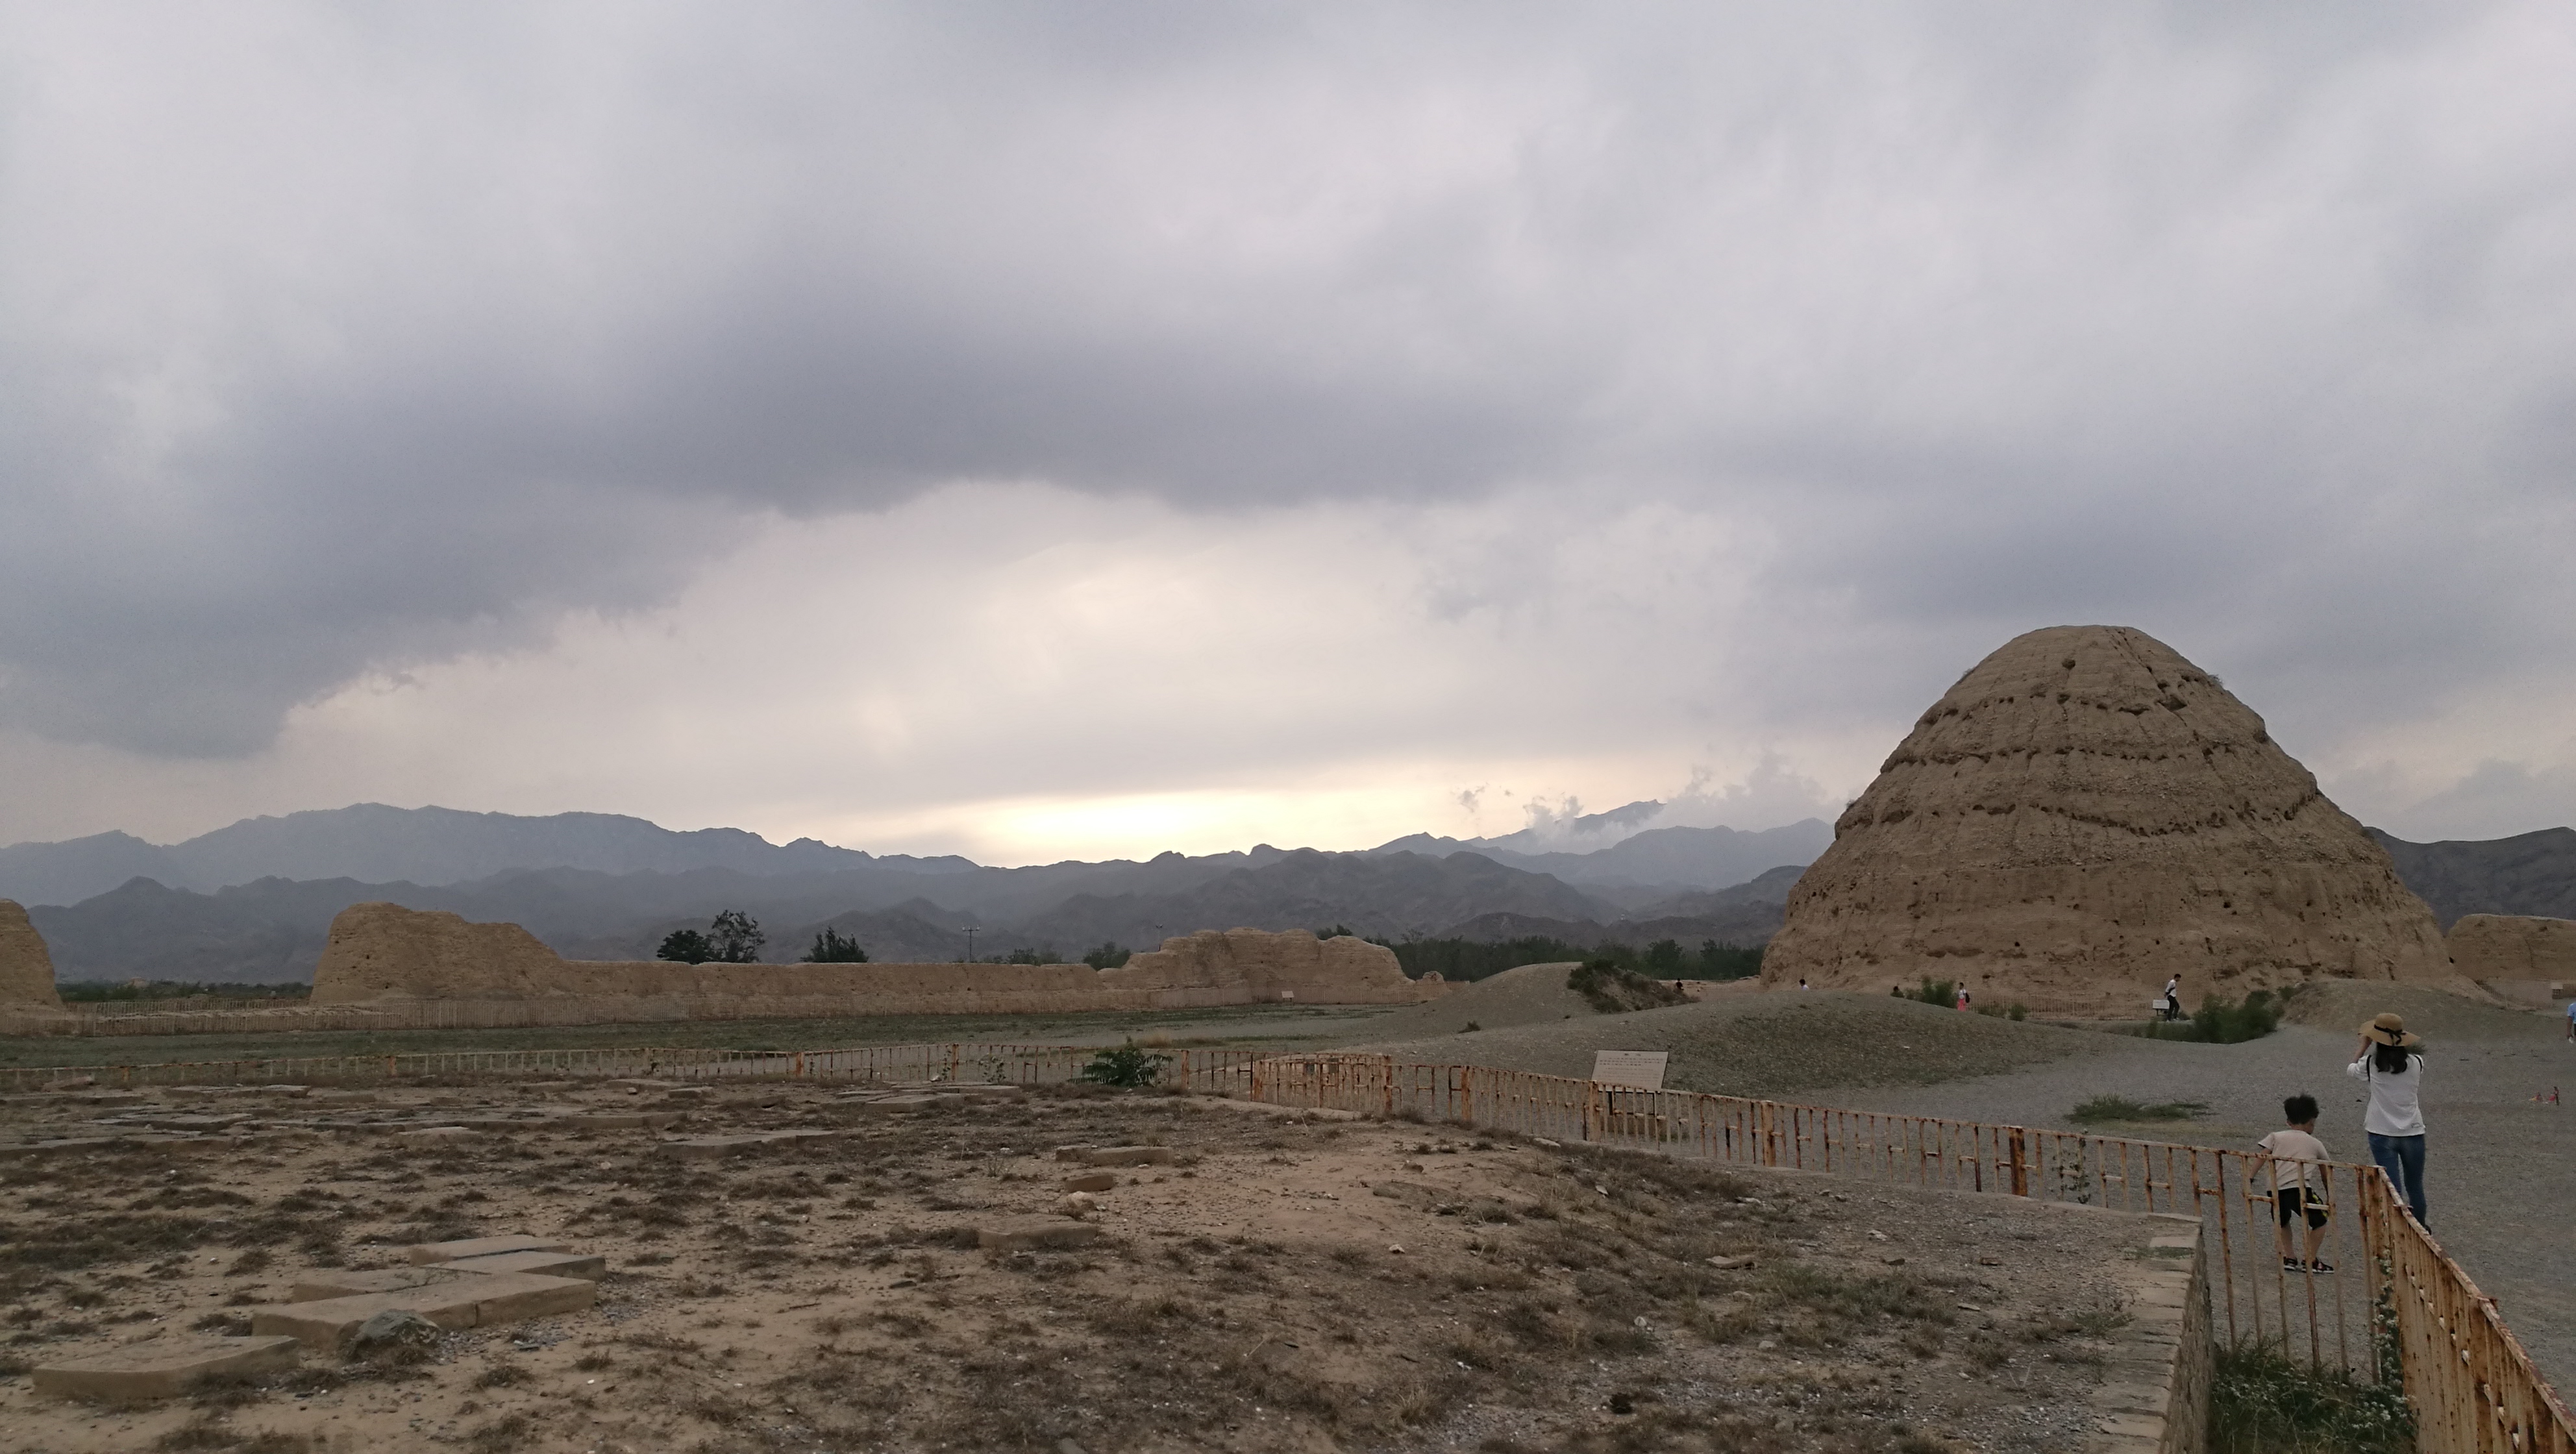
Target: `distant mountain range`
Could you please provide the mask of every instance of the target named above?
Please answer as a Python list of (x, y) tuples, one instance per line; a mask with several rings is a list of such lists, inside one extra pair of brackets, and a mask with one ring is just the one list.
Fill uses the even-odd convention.
[(2433, 909), (2444, 931), (2467, 914), (2484, 913), (2576, 919), (2576, 829), (2558, 827), (2495, 840), (2410, 843), (2374, 829), (2368, 830), (2392, 856), (2402, 881)]
[[(647, 958), (670, 929), (702, 926), (720, 909), (744, 909), (769, 930), (768, 957), (792, 961), (824, 926), (854, 937), (878, 960), (935, 961), (961, 957), (972, 926), (977, 957), (1049, 948), (1070, 957), (1105, 941), (1140, 948), (1198, 928), (1348, 928), (1379, 937), (1556, 938), (1572, 942), (1766, 942), (1801, 871), (1830, 841), (1830, 827), (1814, 820), (1756, 833), (1722, 828), (1646, 828), (1589, 853), (1531, 850), (1532, 838), (1459, 840), (1418, 834), (1358, 853), (1258, 846), (1243, 852), (992, 869), (959, 857), (880, 856), (805, 839), (781, 846), (740, 830), (672, 831), (639, 819), (590, 813), (529, 817), (370, 805), (246, 821), (183, 843), (159, 847), (121, 833), (0, 849), (0, 896), (26, 903), (64, 978), (274, 981), (309, 979), (332, 917), (351, 903), (380, 900), (522, 925), (570, 958)], [(2561, 828), (2490, 842), (2411, 843), (2373, 832), (2445, 926), (2473, 911), (2576, 917), (2576, 830)]]
[[(1499, 840), (1405, 839), (1358, 854), (1258, 846), (1245, 852), (990, 869), (960, 857), (879, 856), (804, 839), (781, 847), (738, 829), (674, 832), (640, 819), (591, 813), (533, 817), (368, 805), (245, 821), (179, 844), (156, 846), (122, 833), (0, 849), (0, 896), (26, 902), (64, 977), (272, 981), (308, 978), (332, 917), (350, 903), (378, 900), (521, 924), (569, 957), (647, 958), (665, 934), (738, 907), (770, 930), (769, 956), (792, 960), (823, 926), (854, 936), (879, 960), (943, 960), (963, 954), (969, 925), (978, 957), (1026, 949), (1076, 954), (1105, 941), (1137, 947), (1201, 928), (1349, 928), (1375, 936), (1440, 936), (1485, 921), (1579, 926), (1623, 925), (1664, 911), (1654, 906), (1809, 862), (1831, 837), (1820, 821), (1757, 833), (1720, 828), (1649, 829), (1592, 854), (1514, 852)], [(1777, 924), (1777, 910), (1727, 919), (1737, 942), (1758, 942)]]
[[(1514, 848), (1515, 840), (1529, 842), (1525, 834), (1498, 839), (1461, 840), (1417, 834), (1382, 845), (1372, 853), (1407, 852), (1440, 855), (1466, 851), (1527, 871), (1546, 873), (1633, 908), (1686, 888), (1712, 890), (1744, 883), (1776, 866), (1810, 864), (1832, 841), (1832, 828), (1821, 820), (1811, 819), (1757, 833), (1725, 828), (1674, 827), (1644, 830), (1599, 849), (1581, 853)], [(1621, 812), (1657, 805), (1632, 804)]]
[(55, 843), (23, 843), (0, 849), (0, 896), (28, 904), (71, 904), (144, 876), (171, 888), (210, 890), (275, 877), (304, 880), (341, 878), (436, 885), (471, 881), (515, 868), (571, 867), (614, 874), (718, 868), (759, 876), (881, 867), (900, 872), (937, 873), (971, 870), (978, 866), (963, 858), (878, 857), (804, 838), (780, 847), (739, 829), (669, 830), (642, 819), (608, 814), (569, 813), (540, 817), (361, 804), (345, 808), (248, 819), (174, 845), (154, 845), (120, 831)]

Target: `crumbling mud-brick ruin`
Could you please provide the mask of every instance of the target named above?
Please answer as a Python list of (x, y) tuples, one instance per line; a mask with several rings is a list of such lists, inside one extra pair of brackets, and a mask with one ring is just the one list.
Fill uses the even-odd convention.
[(39, 1014), (63, 1009), (56, 986), (54, 970), (46, 944), (19, 903), (0, 898), (0, 1008), (14, 1015)]
[(2180, 973), (2189, 1002), (2323, 977), (2403, 981), (2478, 993), (2453, 967), (2431, 911), (2402, 885), (2387, 854), (2321, 792), (2313, 776), (2271, 739), (2261, 718), (2183, 656), (2133, 628), (2084, 626), (2041, 629), (2013, 639), (1973, 668), (1919, 719), (1870, 786), (1838, 819), (1834, 844), (1799, 880), (1764, 959), (1764, 982), (1877, 991), (1930, 978), (1965, 982), (1979, 1003), (2021, 1002), (2037, 1012), (2142, 1017), (2170, 975)]
[(2544, 917), (2470, 913), (2455, 921), (2444, 941), (2455, 970), (2513, 1004), (2552, 1007), (2576, 991), (2576, 921)]
[(1408, 980), (1391, 950), (1348, 936), (1321, 941), (1305, 931), (1213, 930), (1166, 940), (1161, 949), (1135, 954), (1124, 967), (1098, 971), (1085, 964), (1012, 965), (952, 963), (766, 964), (570, 961), (514, 923), (471, 923), (457, 915), (372, 902), (345, 909), (334, 921), (316, 972), (312, 1003), (318, 1006), (389, 1006), (435, 1001), (549, 1001), (549, 1020), (602, 1020), (815, 1015), (1045, 1013), (1204, 1007), (1260, 1003), (1412, 1004), (1444, 991), (1439, 979)]

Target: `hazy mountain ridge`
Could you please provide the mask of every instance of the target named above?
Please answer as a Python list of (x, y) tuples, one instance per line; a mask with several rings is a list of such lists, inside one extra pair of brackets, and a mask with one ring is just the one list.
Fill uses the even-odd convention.
[(2454, 840), (2412, 844), (2374, 828), (2365, 830), (2390, 853), (2404, 884), (2429, 905), (2445, 933), (2463, 915), (2482, 913), (2576, 919), (2576, 829), (2557, 827), (2495, 840)]
[[(0, 849), (0, 895), (25, 901), (64, 978), (307, 979), (335, 914), (351, 903), (378, 900), (521, 924), (571, 958), (645, 958), (672, 928), (702, 925), (722, 908), (742, 908), (770, 927), (769, 958), (795, 959), (826, 924), (855, 937), (879, 960), (936, 961), (959, 957), (971, 924), (978, 956), (1049, 947), (1069, 957), (1107, 939), (1136, 948), (1196, 928), (1349, 926), (1369, 935), (1498, 939), (1543, 934), (1575, 942), (1765, 941), (1778, 926), (1789, 887), (1832, 835), (1816, 820), (1758, 832), (1687, 828), (1642, 829), (1591, 853), (1513, 852), (1504, 842), (1414, 835), (1357, 854), (1260, 846), (1240, 852), (991, 869), (958, 857), (879, 856), (805, 840), (781, 846), (730, 828), (675, 833), (639, 819), (592, 813), (539, 818), (363, 806), (250, 821), (166, 847), (121, 833)], [(2445, 926), (2474, 911), (2576, 917), (2576, 830), (2559, 828), (2488, 842), (2411, 843), (2371, 830)], [(420, 866), (422, 874), (269, 873), (200, 888), (205, 876), (313, 861)], [(435, 876), (498, 859), (552, 852), (585, 861), (503, 868), (442, 882)], [(110, 887), (62, 906), (28, 885), (94, 881), (116, 872)]]
[[(761, 877), (720, 869), (614, 875), (570, 869), (513, 872), (464, 886), (269, 879), (203, 894), (138, 879), (75, 906), (30, 909), (64, 979), (143, 977), (258, 982), (309, 978), (334, 915), (347, 904), (379, 900), (520, 924), (569, 958), (644, 959), (673, 928), (702, 926), (721, 908), (742, 908), (768, 928), (767, 958), (792, 961), (826, 923), (856, 937), (876, 960), (946, 960), (962, 955), (965, 926), (976, 926), (978, 956), (1052, 947), (1070, 957), (1105, 939), (1147, 948), (1163, 936), (1210, 928), (1319, 928), (1341, 923), (1369, 934), (1438, 934), (1475, 915), (1508, 910), (1553, 920), (1609, 917), (1611, 908), (1554, 879), (1463, 853), (1444, 859), (1272, 850), (1181, 861), (1178, 855), (1058, 877), (1124, 891), (1072, 893), (1019, 920), (927, 897), (924, 888), (972, 887), (983, 875), (1019, 875), (1029, 870), (981, 870), (975, 875), (912, 876), (902, 899), (878, 873)], [(1026, 896), (1027, 883), (985, 880), (987, 901), (1012, 902)]]
[[(1550, 874), (1568, 883), (1608, 890), (1624, 888), (1715, 890), (1742, 883), (1778, 865), (1811, 863), (1832, 841), (1831, 825), (1813, 818), (1769, 830), (1681, 827), (1649, 828), (1588, 852), (1524, 851), (1510, 845), (1535, 842), (1525, 832), (1496, 839), (1463, 840), (1416, 833), (1367, 851), (1373, 854), (1408, 852), (1439, 855), (1463, 851), (1477, 853), (1516, 868)], [(1602, 818), (1657, 804), (1632, 804)]]
[(26, 903), (68, 904), (109, 891), (136, 877), (148, 877), (169, 887), (208, 891), (274, 877), (310, 881), (338, 878), (439, 886), (482, 879), (512, 869), (571, 867), (616, 874), (715, 868), (765, 875), (876, 869), (896, 873), (937, 875), (980, 867), (959, 857), (877, 856), (804, 838), (781, 846), (739, 829), (672, 830), (623, 814), (567, 813), (541, 817), (359, 803), (346, 808), (253, 818), (172, 845), (155, 845), (119, 831), (56, 843), (21, 843), (0, 849), (0, 896)]

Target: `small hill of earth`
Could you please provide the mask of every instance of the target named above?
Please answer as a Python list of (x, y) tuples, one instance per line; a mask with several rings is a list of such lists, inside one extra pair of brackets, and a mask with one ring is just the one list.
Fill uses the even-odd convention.
[(1580, 966), (1573, 962), (1529, 964), (1460, 985), (1438, 999), (1369, 1021), (1365, 1031), (1373, 1040), (1406, 1040), (1459, 1033), (1472, 1023), (1486, 1030), (1594, 1018), (1597, 1012), (1584, 997), (1567, 986), (1568, 976)]
[(2385, 1011), (2403, 1016), (2408, 1030), (2430, 1041), (2552, 1039), (2563, 1038), (2563, 1007), (2544, 1014), (2499, 1005), (2485, 1004), (2424, 986), (2327, 980), (2309, 983), (2288, 998), (2283, 1018), (2354, 1040), (2359, 1026)]
[[(1826, 1087), (1926, 1084), (1990, 1075), (2063, 1058), (2101, 1044), (2099, 1033), (1965, 1013), (1883, 995), (1846, 992), (1745, 996), (1627, 1014), (1601, 1015), (1563, 985), (1569, 965), (1535, 965), (1513, 970), (1436, 1002), (1369, 1023), (1370, 1043), (1351, 1047), (1417, 1062), (1480, 1065), (1577, 1078), (1588, 1077), (1598, 1050), (1666, 1050), (1671, 1055), (1665, 1084), (1670, 1089), (1777, 1098)], [(1471, 991), (1491, 985), (1501, 992), (1471, 1001)], [(1485, 1027), (1472, 1033), (1462, 1028), (1471, 1019)]]

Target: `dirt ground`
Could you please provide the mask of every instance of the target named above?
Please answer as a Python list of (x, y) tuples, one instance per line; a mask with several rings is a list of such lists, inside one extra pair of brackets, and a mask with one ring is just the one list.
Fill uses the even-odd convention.
[[(652, 1105), (659, 1093), (553, 1085), (382, 1091), (374, 1099), (226, 1098), (253, 1118), (218, 1145), (53, 1152), (0, 1161), (0, 1317), (9, 1369), (177, 1329), (233, 1327), (306, 1267), (393, 1264), (406, 1244), (478, 1234), (557, 1235), (610, 1260), (597, 1309), (536, 1323), (449, 1335), (424, 1363), (307, 1359), (302, 1371), (154, 1406), (104, 1407), (36, 1396), (25, 1377), (0, 1378), (0, 1421), (14, 1450), (518, 1450), (575, 1451), (1356, 1449), (1873, 1451), (2052, 1450), (2073, 1447), (2122, 1311), (2117, 1271), (2145, 1252), (2141, 1218), (1859, 1185), (1789, 1173), (1719, 1173), (1658, 1158), (1472, 1137), (1454, 1129), (1287, 1114), (1201, 1098), (1067, 1088), (1025, 1100), (859, 1120), (824, 1087), (731, 1087), (671, 1131), (497, 1128), (423, 1144), (382, 1129), (280, 1128), (285, 1122), (450, 1121), (515, 1106)], [(1013, 1253), (976, 1248), (977, 1226), (1059, 1208), (1062, 1145), (1164, 1144), (1176, 1162), (1122, 1171), (1093, 1216), (1104, 1235), (1081, 1249)], [(848, 1132), (722, 1160), (674, 1160), (654, 1147), (666, 1135), (794, 1127)]]
[(2282, 1099), (2304, 1091), (2323, 1107), (2318, 1133), (2338, 1159), (2366, 1162), (2365, 1092), (2343, 1072), (2354, 1051), (2356, 1026), (2382, 1009), (2395, 1009), (2426, 1036), (2427, 1181), (2432, 1232), (2502, 1311), (2543, 1372), (2561, 1390), (2576, 1389), (2576, 1194), (2576, 1046), (2564, 1038), (2563, 1018), (2482, 1006), (2428, 989), (2335, 985), (2293, 1001), (2292, 1022), (2264, 1039), (2236, 1045), (2177, 1044), (2086, 1032), (2071, 1056), (1937, 1084), (1834, 1087), (1802, 1097), (1830, 1104), (2014, 1124), (2074, 1128), (2066, 1112), (2096, 1094), (2124, 1095), (2141, 1102), (2198, 1101), (2209, 1108), (2200, 1118), (2141, 1127), (2098, 1126), (2107, 1133), (2243, 1149), (2280, 1124)]
[[(1410, 1039), (1388, 1036), (1409, 1021), (1377, 1021), (1361, 1028), (1364, 1048), (1412, 1060), (1497, 1066), (1581, 1079), (1590, 1075), (1596, 1050), (1668, 1050), (1667, 1088), (1728, 1095), (1812, 1099), (1808, 1092), (1855, 1086), (1934, 1083), (1985, 1075), (2084, 1053), (2104, 1037), (2095, 1032), (1959, 1012), (1896, 997), (1844, 992), (1722, 994), (1698, 1003), (1617, 1015), (1594, 1014)], [(1537, 999), (1544, 985), (1523, 989), (1515, 999)], [(1555, 993), (1582, 1006), (1559, 980)], [(1420, 1024), (1423, 1009), (1403, 1012)]]
[(1156, 1035), (1193, 1044), (1260, 1044), (1285, 1040), (1303, 1043), (1362, 1034), (1370, 1022), (1396, 1012), (1397, 1007), (1272, 1005), (1050, 1015), (891, 1016), (771, 1020), (673, 1021), (601, 1025), (361, 1032), (291, 1031), (257, 1034), (0, 1037), (0, 1066), (78, 1066), (473, 1050), (517, 1050), (636, 1046), (776, 1050), (886, 1044), (990, 1041), (1020, 1044), (1099, 1045)]

